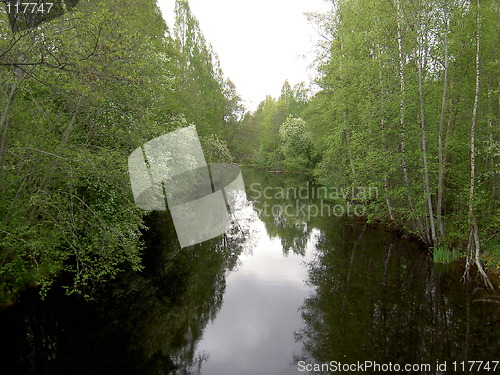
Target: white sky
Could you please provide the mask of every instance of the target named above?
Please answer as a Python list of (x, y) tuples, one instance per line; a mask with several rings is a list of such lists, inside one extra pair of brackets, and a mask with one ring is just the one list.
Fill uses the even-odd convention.
[[(212, 45), (219, 57), (224, 75), (234, 82), (238, 92), (245, 102), (248, 109), (254, 110), (267, 94), (278, 98), (283, 83), (287, 78), (292, 86), (302, 81), (309, 82), (314, 75), (314, 71), (308, 68), (315, 59), (315, 46), (320, 37), (313, 26), (307, 20), (303, 12), (317, 11), (326, 12), (331, 4), (323, 0), (189, 0), (191, 11), (198, 20), (205, 37)], [(157, 0), (169, 27), (173, 26), (173, 15), (175, 0)]]

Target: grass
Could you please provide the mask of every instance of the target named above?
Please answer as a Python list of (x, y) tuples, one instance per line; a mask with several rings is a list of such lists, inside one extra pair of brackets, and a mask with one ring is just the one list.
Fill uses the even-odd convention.
[(438, 247), (434, 247), (432, 251), (434, 264), (435, 263), (440, 263), (444, 264), (453, 262), (459, 259), (460, 257), (460, 252), (456, 250), (452, 250), (450, 251), (447, 247), (443, 246), (436, 246)]

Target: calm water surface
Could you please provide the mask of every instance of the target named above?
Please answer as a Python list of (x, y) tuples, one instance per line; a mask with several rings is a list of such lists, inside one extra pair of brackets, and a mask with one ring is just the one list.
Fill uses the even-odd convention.
[[(96, 303), (86, 303), (75, 297), (66, 297), (55, 290), (42, 303), (35, 292), (26, 292), (20, 303), (0, 312), (0, 374), (127, 374), (288, 375), (309, 373), (299, 370), (299, 363), (320, 364), (335, 361), (346, 363), (369, 360), (382, 364), (433, 364), (432, 371), (414, 371), (410, 373), (438, 374), (435, 363), (447, 361), (449, 371), (452, 361), (473, 360), (499, 360), (498, 336), (500, 317), (497, 303), (480, 289), (469, 291), (459, 283), (460, 269), (454, 266), (445, 267), (433, 265), (428, 256), (415, 244), (359, 223), (348, 217), (320, 216), (312, 217), (292, 207), (322, 204), (316, 196), (302, 194), (297, 201), (293, 195), (275, 197), (276, 187), (311, 187), (306, 177), (268, 174), (254, 169), (244, 169), (244, 176), (249, 199), (244, 203), (244, 219), (225, 236), (180, 251), (171, 220), (167, 214), (154, 213), (148, 219), (149, 230), (146, 234), (145, 270), (141, 274), (128, 271), (107, 286), (96, 290)], [(266, 197), (258, 197), (258, 190), (271, 186)]]

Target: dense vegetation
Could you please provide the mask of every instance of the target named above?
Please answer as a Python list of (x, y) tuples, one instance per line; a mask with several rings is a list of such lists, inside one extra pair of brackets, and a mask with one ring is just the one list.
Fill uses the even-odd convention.
[(112, 278), (124, 267), (141, 268), (143, 212), (135, 207), (131, 193), (127, 170), (127, 158), (130, 152), (148, 140), (190, 123), (196, 123), (209, 160), (230, 160), (226, 144), (227, 128), (238, 118), (241, 105), (233, 84), (224, 80), (217, 58), (205, 39), (186, 1), (176, 1), (174, 30), (168, 29), (154, 0), (144, 0), (124, 3), (111, 0), (81, 0), (77, 7), (60, 17), (34, 28), (13, 32), (4, 13), (0, 18), (0, 115), (0, 281), (2, 294), (11, 296), (27, 285), (41, 285), (45, 291), (62, 271), (71, 276), (67, 291), (89, 294), (103, 282)]
[(150, 139), (190, 123), (196, 124), (208, 160), (251, 162), (270, 169), (313, 173), (318, 182), (337, 187), (377, 187), (381, 193), (377, 199), (364, 200), (370, 219), (394, 225), (416, 235), (430, 246), (468, 248), (467, 269), (475, 262), (481, 271), (480, 254), (485, 251), (498, 257), (498, 151), (500, 67), (497, 54), (500, 43), (498, 3), (492, 0), (470, 1), (440, 0), (335, 0), (330, 14), (309, 16), (321, 26), (324, 40), (318, 55), (319, 90), (314, 95), (303, 83), (292, 87), (285, 81), (279, 98), (266, 97), (255, 112), (246, 114), (233, 82), (224, 78), (217, 58), (185, 0), (176, 0), (174, 28), (168, 29), (154, 0), (142, 0), (124, 3), (113, 0), (80, 0), (77, 6), (61, 16), (31, 29), (12, 31), (5, 13), (0, 18), (0, 295), (12, 296), (28, 285), (40, 285), (45, 292), (61, 272), (69, 275), (66, 290), (92, 296), (92, 291), (127, 267), (141, 269), (143, 212), (135, 207), (127, 176), (127, 158), (131, 151)]
[(336, 0), (331, 14), (310, 17), (322, 26), (324, 40), (318, 58), (320, 92), (312, 96), (300, 84), (293, 89), (285, 82), (280, 99), (266, 98), (255, 113), (246, 116), (239, 131), (246, 144), (238, 145), (236, 154), (269, 168), (293, 171), (312, 171), (319, 181), (330, 186), (343, 187), (376, 187), (380, 193), (378, 199), (371, 197), (364, 201), (370, 219), (396, 226), (416, 235), (429, 246), (442, 251), (452, 247), (467, 249), (467, 278), (471, 264), (476, 263), (482, 273), (480, 258), (482, 249), (498, 260), (500, 245), (498, 235), (500, 220), (498, 200), (499, 170), (498, 166), (500, 65), (498, 59), (500, 40), (499, 3), (494, 1), (407, 0)]

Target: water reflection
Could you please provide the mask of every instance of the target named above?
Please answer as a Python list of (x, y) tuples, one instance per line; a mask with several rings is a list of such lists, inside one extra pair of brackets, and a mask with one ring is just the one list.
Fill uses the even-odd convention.
[[(432, 363), (436, 361), (497, 360), (499, 313), (497, 307), (477, 291), (468, 293), (459, 282), (460, 270), (435, 266), (416, 245), (345, 218), (297, 215), (279, 209), (266, 216), (262, 210), (264, 204), (281, 207), (296, 203), (292, 197), (252, 199), (252, 191), (247, 191), (250, 201), (240, 202), (246, 215), (225, 235), (202, 244), (180, 250), (170, 216), (161, 213), (150, 216), (143, 273), (126, 272), (100, 291), (96, 303), (91, 304), (54, 292), (42, 303), (33, 292), (27, 293), (19, 304), (0, 312), (0, 357), (3, 372), (19, 374), (189, 374), (218, 375), (269, 374), (286, 375), (299, 374), (297, 362), (320, 363), (334, 361), (349, 362), (372, 360), (381, 363)], [(270, 187), (303, 186), (309, 181), (306, 177), (275, 175), (252, 169), (245, 169), (243, 178), (248, 185), (254, 182)], [(317, 198), (305, 197), (300, 204), (313, 204)]]
[(455, 267), (445, 270), (433, 265), (426, 255), (406, 242), (393, 240), (364, 228), (345, 226), (344, 230), (350, 230), (351, 234), (345, 233), (342, 237), (325, 234), (316, 245), (317, 258), (309, 264), (309, 283), (314, 293), (306, 299), (301, 308), (304, 326), (296, 335), (297, 340), (303, 343), (304, 351), (296, 360), (311, 363), (322, 363), (334, 360), (344, 363), (364, 362), (368, 360), (380, 363), (419, 364), (433, 364), (432, 371), (414, 373), (436, 374), (435, 361), (447, 361), (449, 367), (453, 361), (486, 360), (498, 354), (498, 334), (490, 328), (498, 323), (499, 313), (494, 304), (479, 301), (480, 290), (473, 297), (458, 281), (462, 272)]
[[(240, 258), (240, 264), (237, 271), (230, 274), (227, 279), (227, 287), (222, 308), (214, 322), (208, 326), (198, 347), (198, 352), (204, 354), (207, 359), (201, 368), (201, 374), (208, 375), (268, 374), (298, 374), (293, 358), (301, 353), (301, 345), (294, 340), (292, 333), (303, 325), (298, 308), (309, 293), (309, 289), (305, 283), (307, 276), (307, 270), (303, 261), (313, 259), (309, 256), (304, 257), (292, 253), (285, 257), (279, 239), (268, 236), (264, 224), (259, 221), (255, 224), (258, 229), (259, 238), (251, 254), (243, 254)], [(312, 253), (317, 233), (313, 231), (306, 242), (307, 253)]]
[(27, 293), (19, 304), (0, 313), (1, 348), (0, 353), (3, 369), (9, 373), (24, 374), (180, 374), (204, 360), (195, 354), (196, 345), (209, 321), (214, 319), (221, 306), (226, 285), (225, 276), (227, 271), (235, 267), (241, 250), (242, 239), (233, 233), (206, 243), (179, 250), (171, 218), (163, 213), (151, 214), (148, 225), (156, 227), (147, 237), (147, 251), (145, 255), (145, 270), (141, 273), (127, 272), (102, 290), (97, 298), (98, 302), (89, 304), (75, 297), (66, 297), (59, 293), (51, 293), (45, 302), (40, 302), (36, 293)]
[(279, 239), (284, 255), (291, 253), (304, 256), (308, 239), (314, 226), (308, 212), (302, 208), (318, 201), (311, 193), (299, 194), (299, 189), (307, 188), (310, 192), (313, 187), (310, 176), (304, 175), (274, 174), (263, 173), (256, 169), (244, 169), (245, 181), (252, 181), (253, 185), (247, 183), (247, 195), (251, 199), (260, 220), (265, 224), (266, 232), (269, 237)]

